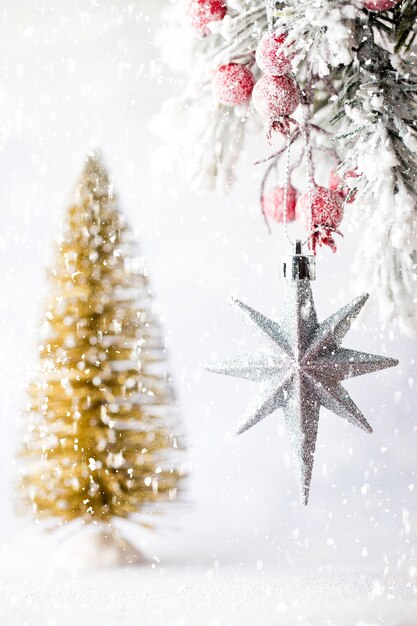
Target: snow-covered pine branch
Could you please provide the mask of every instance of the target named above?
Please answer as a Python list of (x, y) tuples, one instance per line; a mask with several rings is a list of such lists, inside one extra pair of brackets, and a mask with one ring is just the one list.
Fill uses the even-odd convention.
[(206, 98), (207, 89), (202, 89), (202, 96), (184, 96), (170, 99), (164, 103), (160, 112), (151, 122), (151, 127), (165, 142), (154, 151), (152, 166), (155, 172), (174, 169), (180, 171), (192, 190), (198, 193), (216, 191), (224, 192), (231, 186), (235, 176), (235, 166), (242, 148), (247, 120), (247, 111), (243, 110), (239, 112), (219, 104), (210, 94)]
[[(417, 333), (417, 317), (415, 310), (417, 299), (417, 107), (416, 100), (417, 72), (414, 66), (416, 51), (413, 46), (416, 30), (417, 0), (287, 0), (281, 3), (270, 0), (267, 4), (273, 6), (272, 17), (279, 48), (273, 54), (286, 56), (307, 104), (314, 158), (331, 148), (337, 152), (332, 159), (342, 162), (337, 171), (340, 180), (333, 189), (343, 192), (339, 185), (353, 188), (346, 201), (354, 201), (352, 214), (361, 234), (356, 266), (361, 285), (378, 297), (383, 319), (398, 320), (403, 331)], [(176, 4), (176, 30), (162, 46), (162, 55), (173, 61), (179, 53), (171, 47), (184, 41), (184, 58), (176, 67), (188, 75), (183, 93), (165, 104), (161, 113), (154, 121), (154, 127), (164, 139), (164, 145), (156, 155), (159, 166), (171, 163), (183, 174), (192, 188), (199, 191), (226, 190), (230, 187), (245, 135), (252, 124), (259, 126), (260, 119), (247, 98), (243, 105), (225, 107), (213, 93), (212, 75), (221, 69), (222, 64), (236, 63), (249, 69), (258, 82), (253, 93), (259, 95), (261, 83), (266, 84), (259, 68), (258, 42), (266, 38), (267, 18), (264, 0), (227, 0), (227, 15), (210, 23), (207, 37), (195, 37), (184, 24), (185, 6), (194, 0), (179, 0)], [(275, 192), (270, 187), (275, 162), (268, 162), (261, 192)], [(335, 136), (326, 147), (323, 143), (327, 133)], [(290, 136), (301, 144), (300, 132), (295, 132)], [(226, 0), (204, 0), (208, 3), (225, 4)], [(268, 127), (280, 131), (279, 123)], [(275, 163), (282, 155), (278, 150)]]
[(409, 333), (417, 333), (417, 186), (417, 107), (416, 103), (417, 75), (413, 66), (404, 62), (393, 64), (393, 57), (374, 43), (370, 30), (361, 30), (363, 44), (358, 51), (358, 59), (345, 72), (345, 87), (339, 99), (340, 139), (339, 143), (345, 160), (340, 169), (342, 173), (355, 168), (361, 177), (353, 180), (357, 190), (353, 210), (353, 217), (362, 235), (355, 264), (358, 283), (378, 297), (382, 319), (398, 321), (403, 331)]
[(306, 59), (309, 75), (327, 76), (333, 69), (350, 64), (355, 56), (356, 40), (355, 21), (358, 11), (352, 3), (340, 0), (288, 0), (277, 13), (277, 18), (273, 26), (278, 30), (287, 32), (288, 36), (285, 43), (285, 49), (296, 48), (297, 52), (293, 60), (293, 68), (296, 73), (300, 62)]
[(151, 122), (151, 128), (163, 140), (163, 144), (154, 154), (153, 169), (158, 172), (171, 169), (180, 171), (192, 190), (199, 192), (217, 191), (226, 192), (234, 181), (235, 167), (242, 149), (247, 124), (250, 112), (249, 103), (233, 108), (224, 106), (217, 101), (212, 92), (211, 85), (213, 71), (222, 65), (233, 61), (254, 66), (254, 52), (259, 38), (266, 28), (266, 12), (263, 0), (256, 2), (245, 0), (230, 2), (228, 14), (220, 23), (213, 22), (209, 25), (212, 35), (197, 38), (184, 21), (185, 2), (181, 0), (173, 3), (168, 12), (169, 26), (161, 32), (157, 41), (161, 51), (161, 56), (174, 70), (188, 73), (187, 80), (183, 92), (164, 103), (160, 112)]

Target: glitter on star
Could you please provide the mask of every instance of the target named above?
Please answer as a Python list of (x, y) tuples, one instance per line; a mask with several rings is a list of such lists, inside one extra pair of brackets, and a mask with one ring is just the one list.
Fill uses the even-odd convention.
[(259, 382), (259, 392), (237, 429), (237, 434), (243, 433), (279, 408), (283, 408), (285, 420), (292, 448), (301, 503), (308, 504), (320, 410), (322, 406), (369, 433), (373, 430), (340, 382), (343, 380), (397, 365), (396, 359), (356, 351), (341, 347), (342, 340), (368, 298), (368, 293), (360, 296), (321, 323), (318, 322), (309, 279), (288, 282), (282, 321), (279, 325), (235, 298), (232, 302), (255, 333), (262, 346), (260, 351), (231, 358), (208, 366), (208, 371), (240, 377)]

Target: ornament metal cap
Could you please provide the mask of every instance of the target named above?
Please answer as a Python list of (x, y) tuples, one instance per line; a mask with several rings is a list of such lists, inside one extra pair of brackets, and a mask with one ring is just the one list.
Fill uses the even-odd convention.
[(290, 281), (307, 280), (311, 281), (316, 279), (316, 268), (315, 257), (312, 255), (302, 255), (302, 243), (299, 239), (294, 244), (294, 251), (293, 255), (288, 255), (281, 257), (281, 275), (282, 279)]

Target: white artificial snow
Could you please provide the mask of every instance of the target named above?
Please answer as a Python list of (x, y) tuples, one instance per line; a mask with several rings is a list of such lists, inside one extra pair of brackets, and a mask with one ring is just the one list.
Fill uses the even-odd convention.
[(340, 65), (347, 65), (354, 59), (354, 49), (356, 42), (354, 35), (354, 20), (356, 13), (355, 7), (345, 2), (330, 0), (288, 0), (276, 23), (277, 29), (289, 30), (289, 35), (286, 43), (287, 49), (295, 43), (297, 47), (297, 54), (293, 64), (296, 70), (300, 61), (307, 57), (307, 62), (311, 71), (323, 77), (328, 75), (330, 70)]
[(67, 574), (49, 567), (40, 572), (27, 566), (20, 574), (14, 567), (2, 572), (0, 592), (0, 622), (9, 626), (87, 626), (91, 624), (133, 626), (297, 626), (360, 626), (383, 625), (390, 626), (414, 626), (417, 609), (417, 586), (406, 576), (385, 576), (380, 572), (362, 572), (354, 571), (324, 572), (306, 571), (295, 573), (289, 568), (264, 567), (260, 561), (246, 566), (223, 565), (217, 561), (194, 565), (154, 562), (146, 566), (134, 566), (121, 569), (112, 568)]
[[(121, 561), (112, 558), (110, 546), (88, 541), (93, 536), (102, 537), (90, 528), (82, 530), (78, 527), (64, 539), (55, 535), (45, 536), (26, 530), (24, 536), (17, 534), (14, 543), (0, 544), (0, 623), (10, 626), (88, 626), (93, 623), (103, 626), (271, 626), (356, 626), (360, 625), (414, 626), (417, 612), (417, 568), (395, 573), (370, 565), (372, 544), (360, 544), (362, 568), (352, 567), (339, 558), (338, 563), (296, 568), (289, 557), (246, 559), (229, 561), (214, 557), (198, 560), (187, 558), (186, 554), (174, 557), (156, 553), (148, 546), (146, 561), (133, 559), (134, 564), (121, 566)], [(405, 530), (410, 537), (410, 512), (404, 508), (402, 515)], [(328, 537), (326, 543), (329, 550), (336, 550), (340, 538)], [(298, 528), (292, 531), (292, 540), (299, 543), (303, 536)], [(246, 548), (242, 545), (242, 557)], [(85, 560), (89, 553), (90, 563)]]

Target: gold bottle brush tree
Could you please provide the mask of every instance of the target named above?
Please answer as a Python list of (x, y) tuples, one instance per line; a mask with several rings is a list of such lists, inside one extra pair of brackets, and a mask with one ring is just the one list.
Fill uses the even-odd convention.
[(146, 273), (123, 215), (119, 211), (108, 176), (98, 156), (88, 157), (66, 217), (64, 228), (49, 275), (49, 293), (42, 341), (39, 347), (39, 367), (29, 387), (29, 398), (24, 418), (26, 427), (20, 458), (19, 504), (21, 509), (31, 513), (37, 519), (60, 524), (78, 520), (99, 525), (106, 537), (116, 537), (124, 556), (132, 552), (114, 529), (114, 520), (135, 517), (144, 526), (153, 525), (153, 520), (164, 504), (177, 498), (183, 472), (181, 445), (177, 438), (176, 410), (171, 378), (167, 372), (164, 347), (158, 323), (151, 311), (152, 298)]

